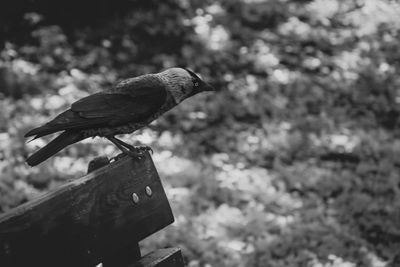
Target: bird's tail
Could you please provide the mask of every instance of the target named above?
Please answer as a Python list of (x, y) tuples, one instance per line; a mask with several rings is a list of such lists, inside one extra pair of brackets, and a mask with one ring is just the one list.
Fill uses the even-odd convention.
[(29, 157), (26, 161), (30, 166), (35, 166), (39, 164), (55, 154), (64, 148), (72, 144), (84, 139), (84, 138), (80, 132), (72, 131), (65, 131), (54, 139), (52, 141)]

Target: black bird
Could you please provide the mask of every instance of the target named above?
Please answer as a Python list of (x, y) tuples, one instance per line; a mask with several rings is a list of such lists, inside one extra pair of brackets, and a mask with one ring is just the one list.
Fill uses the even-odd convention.
[(107, 138), (125, 153), (138, 156), (141, 152), (140, 148), (132, 146), (116, 138), (115, 135), (131, 133), (147, 125), (161, 115), (187, 98), (203, 91), (214, 91), (215, 89), (200, 78), (194, 72), (183, 68), (171, 68), (159, 73), (148, 74), (125, 80), (120, 82), (110, 89), (83, 98), (73, 103), (70, 108), (59, 115), (49, 122), (28, 132), (25, 137), (33, 136), (34, 139), (57, 132), (63, 131), (60, 135), (38, 151), (28, 157), (27, 162), (31, 167), (39, 164), (69, 145), (90, 137), (98, 136)]

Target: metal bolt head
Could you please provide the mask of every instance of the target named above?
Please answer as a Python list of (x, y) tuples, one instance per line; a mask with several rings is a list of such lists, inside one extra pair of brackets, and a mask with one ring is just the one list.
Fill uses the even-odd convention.
[(135, 204), (137, 204), (139, 201), (139, 196), (135, 193), (132, 194), (132, 199)]
[(148, 186), (146, 186), (145, 191), (147, 196), (150, 196), (148, 197), (152, 196), (152, 189)]

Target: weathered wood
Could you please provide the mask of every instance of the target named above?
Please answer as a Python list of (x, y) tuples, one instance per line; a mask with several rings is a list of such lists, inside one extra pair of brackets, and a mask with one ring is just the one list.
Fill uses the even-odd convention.
[(102, 262), (102, 267), (125, 267), (129, 264), (133, 262), (134, 262), (141, 257), (140, 248), (138, 243), (136, 243), (126, 247), (125, 248), (121, 248), (114, 254), (110, 255), (106, 255), (106, 257), (103, 257)]
[(105, 156), (99, 156), (101, 157), (97, 157), (90, 161), (88, 165), (88, 169), (87, 173), (93, 172), (94, 171), (109, 164), (110, 162), (110, 160)]
[[(86, 176), (66, 184), (54, 191), (23, 205), (0, 217), (0, 266), (94, 266), (104, 259), (108, 262), (122, 251), (137, 248), (137, 242), (168, 225), (173, 222), (173, 215), (156, 170), (148, 152), (145, 157), (141, 159), (123, 158), (91, 173)], [(146, 192), (146, 186), (150, 186), (152, 193), (151, 197)], [(133, 250), (132, 257), (136, 260), (140, 255)], [(136, 194), (135, 198), (138, 202), (134, 203), (132, 193)]]
[(150, 253), (145, 256), (140, 260), (133, 264), (127, 266), (130, 267), (183, 267), (184, 265), (182, 254), (180, 249), (178, 248), (168, 248), (164, 249), (160, 249)]
[[(135, 260), (141, 257), (140, 247), (138, 243), (136, 243), (124, 248), (121, 248), (112, 255), (107, 255), (102, 258), (102, 267), (124, 267), (131, 263)], [(102, 157), (97, 157), (90, 161), (88, 165), (88, 169), (87, 174), (94, 171), (109, 164), (110, 164), (110, 160), (104, 156), (100, 156)], [(120, 154), (118, 157), (122, 156)]]

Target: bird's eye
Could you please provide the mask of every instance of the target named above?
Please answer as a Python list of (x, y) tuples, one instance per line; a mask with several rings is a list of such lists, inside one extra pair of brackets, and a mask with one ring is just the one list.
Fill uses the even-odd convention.
[(198, 81), (197, 83), (196, 81), (194, 84), (195, 87), (198, 87), (199, 85)]

